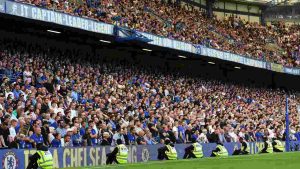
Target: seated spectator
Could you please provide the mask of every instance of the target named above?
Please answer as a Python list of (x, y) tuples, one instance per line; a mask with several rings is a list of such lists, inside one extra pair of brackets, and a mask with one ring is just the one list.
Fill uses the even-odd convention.
[(125, 143), (125, 140), (123, 134), (123, 129), (122, 128), (118, 128), (114, 135), (113, 136), (112, 141), (112, 145), (115, 145), (117, 140), (119, 139), (122, 140), (123, 143)]
[(41, 128), (37, 127), (35, 128), (34, 129), (34, 133), (30, 136), (31, 142), (32, 143), (34, 147), (38, 144), (40, 143), (44, 144), (44, 140), (41, 132)]
[(142, 129), (138, 134), (138, 136), (136, 140), (137, 140), (137, 144), (140, 145), (146, 145), (147, 143), (145, 139), (144, 138), (145, 133), (144, 132)]
[(58, 122), (58, 126), (56, 130), (56, 132), (60, 134), (62, 138), (63, 137), (66, 135), (67, 131), (68, 130), (64, 127), (66, 126), (64, 121), (63, 120), (59, 120)]
[(61, 147), (73, 147), (72, 141), (70, 136), (69, 135), (65, 135), (64, 139), (60, 140), (63, 141), (61, 143)]
[(110, 136), (111, 135), (107, 132), (104, 132), (103, 134), (103, 138), (101, 144), (99, 145), (104, 146), (110, 146), (111, 144), (109, 140)]
[(71, 137), (72, 141), (74, 147), (78, 147), (82, 146), (82, 137), (79, 133), (77, 127), (74, 127), (72, 128), (73, 132)]
[(152, 136), (151, 132), (150, 131), (146, 132), (146, 135), (144, 137), (145, 142), (146, 140), (147, 145), (152, 145), (157, 144), (157, 143), (153, 137)]
[(51, 146), (56, 148), (61, 147), (62, 147), (62, 144), (61, 135), (57, 133), (55, 135), (54, 133), (54, 138), (51, 142)]
[(128, 143), (125, 144), (129, 145), (135, 145), (136, 143), (136, 132), (134, 127), (131, 127), (129, 132), (127, 134), (128, 139)]

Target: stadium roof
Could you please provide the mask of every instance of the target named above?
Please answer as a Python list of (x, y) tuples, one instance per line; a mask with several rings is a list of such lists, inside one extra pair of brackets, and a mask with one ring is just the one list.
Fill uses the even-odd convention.
[(257, 3), (267, 3), (271, 1), (269, 0), (238, 0), (241, 1), (246, 2), (244, 1), (252, 3), (254, 2)]
[(230, 0), (232, 1), (241, 3), (256, 4), (264, 5), (270, 2), (271, 1), (273, 0)]
[(232, 0), (234, 1), (244, 3), (251, 3), (264, 5), (268, 4), (277, 5), (292, 5), (296, 3), (300, 3), (300, 0)]

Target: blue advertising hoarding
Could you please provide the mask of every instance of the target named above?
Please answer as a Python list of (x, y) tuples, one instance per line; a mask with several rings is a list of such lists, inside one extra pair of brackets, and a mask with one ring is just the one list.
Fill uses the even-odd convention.
[[(83, 147), (81, 148), (56, 148), (50, 149), (53, 155), (54, 167), (57, 168), (74, 167), (93, 166), (106, 165), (106, 154), (112, 151), (115, 147)], [(35, 153), (34, 149), (30, 150), (14, 149), (4, 149), (0, 151), (0, 159), (3, 161), (0, 164), (0, 168), (5, 169), (15, 169), (19, 168), (21, 169), (25, 168), (28, 164), (28, 160), (29, 156)], [(131, 163), (153, 161), (157, 160), (157, 149), (164, 145), (134, 145), (132, 146), (128, 146), (129, 152), (128, 162)], [(205, 157), (209, 157), (216, 146), (216, 144), (212, 143), (202, 144), (203, 148), (203, 152)], [(254, 143), (249, 143), (250, 149), (250, 154), (256, 154), (264, 147), (262, 142), (257, 143), (253, 142)], [(189, 145), (185, 144), (179, 144), (175, 146), (178, 154), (178, 158), (182, 160), (184, 153), (184, 149)], [(235, 147), (240, 147), (240, 143), (224, 143), (224, 145), (230, 154), (232, 154)], [(291, 149), (294, 151), (298, 151), (300, 142), (291, 142)]]

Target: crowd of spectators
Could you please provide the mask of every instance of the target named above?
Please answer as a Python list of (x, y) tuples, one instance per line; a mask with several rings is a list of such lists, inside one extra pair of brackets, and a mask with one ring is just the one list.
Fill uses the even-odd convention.
[[(96, 60), (90, 61), (82, 56), (77, 56), (70, 52), (64, 53), (37, 47), (27, 47), (21, 43), (10, 43), (6, 41), (1, 43), (0, 54), (0, 72), (1, 76), (0, 99), (0, 147), (19, 148), (31, 148), (40, 143), (53, 147), (71, 147), (100, 145), (104, 146), (115, 145), (116, 139), (122, 139), (125, 144), (151, 145), (152, 144), (163, 143), (165, 138), (169, 138), (173, 143), (190, 143), (193, 137), (200, 143), (216, 142), (236, 142), (240, 136), (249, 141), (262, 141), (262, 137), (285, 139), (285, 95), (284, 91), (261, 88), (255, 88), (207, 80), (168, 73), (164, 73), (143, 67), (125, 64), (101, 63)], [(291, 140), (300, 140), (299, 114), (297, 108), (300, 102), (300, 96), (296, 93), (291, 93), (289, 109)]]
[(300, 29), (299, 25), (285, 26), (284, 23), (275, 24), (268, 26), (263, 26), (257, 23), (251, 23), (235, 16), (228, 16), (224, 19), (220, 20), (215, 17), (207, 19), (205, 11), (198, 9), (193, 6), (187, 4), (183, 5), (171, 0), (149, 0), (145, 1), (131, 0), (79, 0), (75, 1), (71, 0), (17, 0), (19, 1), (72, 14), (78, 16), (93, 18), (100, 21), (108, 23), (115, 24), (167, 37), (173, 39), (204, 45), (217, 49), (234, 53), (261, 60), (273, 62), (290, 67), (300, 67)]

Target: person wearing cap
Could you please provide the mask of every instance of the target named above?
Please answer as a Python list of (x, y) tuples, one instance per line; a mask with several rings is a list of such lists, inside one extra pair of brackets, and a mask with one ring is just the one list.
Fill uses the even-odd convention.
[(264, 144), (264, 148), (259, 152), (262, 153), (273, 153), (273, 148), (272, 144), (268, 139), (266, 136), (264, 138), (263, 136)]
[(281, 141), (280, 141), (276, 139), (274, 139), (272, 143), (273, 147), (273, 151), (276, 152), (283, 152), (284, 151), (284, 147)]
[(248, 142), (243, 139), (245, 138), (241, 137), (240, 136), (239, 141), (241, 144), (241, 148), (239, 149), (234, 150), (233, 154), (231, 155), (246, 155), (250, 153), (250, 147)]
[(53, 158), (51, 153), (48, 149), (48, 147), (42, 145), (44, 144), (40, 143), (35, 147), (37, 147), (37, 151), (36, 153), (29, 157), (29, 163), (26, 169), (38, 169), (36, 168), (45, 169), (53, 169)]
[(163, 159), (170, 160), (177, 160), (177, 152), (173, 143), (171, 143), (170, 139), (167, 138), (165, 141), (165, 146), (158, 149), (158, 159), (161, 160), (165, 160)]
[(217, 144), (216, 149), (212, 151), (211, 157), (227, 157), (229, 155), (227, 150), (221, 142), (217, 142)]
[(118, 139), (116, 143), (117, 143), (117, 145), (114, 150), (110, 153), (107, 154), (107, 159), (106, 164), (112, 164), (114, 162), (118, 164), (126, 164), (128, 159), (128, 151), (127, 147), (123, 144), (121, 139)]
[(192, 143), (194, 143), (186, 148), (185, 149), (185, 153), (183, 157), (184, 159), (193, 158), (202, 158), (203, 156), (203, 152), (201, 144), (198, 143), (195, 138), (192, 138)]

